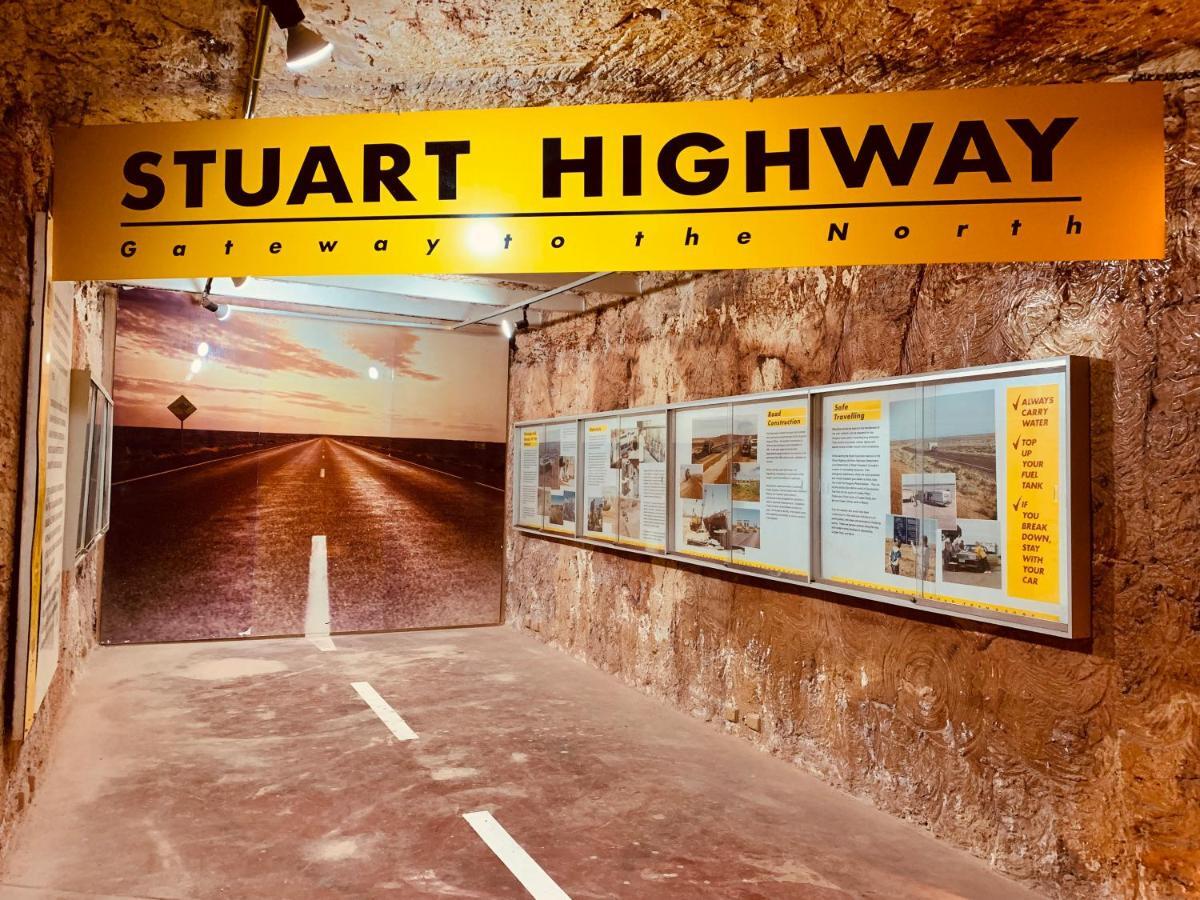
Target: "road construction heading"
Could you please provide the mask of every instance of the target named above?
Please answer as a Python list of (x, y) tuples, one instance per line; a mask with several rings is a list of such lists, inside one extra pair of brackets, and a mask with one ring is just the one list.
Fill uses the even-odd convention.
[(730, 268), (849, 263), (1158, 257), (1163, 253), (1163, 156), (1161, 87), (1138, 83), (694, 103), (494, 110), (98, 127), (63, 130), (56, 135), (56, 278), (87, 278), (400, 272), (569, 271), (599, 269)]

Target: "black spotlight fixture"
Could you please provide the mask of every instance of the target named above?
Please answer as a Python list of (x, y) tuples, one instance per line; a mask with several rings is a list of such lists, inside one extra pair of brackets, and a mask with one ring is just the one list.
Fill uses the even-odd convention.
[(331, 56), (333, 48), (318, 32), (302, 23), (306, 16), (296, 0), (266, 0), (266, 4), (277, 24), (287, 32), (286, 63), (288, 70), (301, 71), (325, 60)]

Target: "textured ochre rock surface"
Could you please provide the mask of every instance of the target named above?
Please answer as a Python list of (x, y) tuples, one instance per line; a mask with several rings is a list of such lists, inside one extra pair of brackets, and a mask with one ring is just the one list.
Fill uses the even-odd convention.
[[(688, 710), (709, 717), (727, 701), (764, 712), (761, 744), (1019, 875), (1070, 894), (1159, 895), (1195, 890), (1200, 798), (1197, 596), (1200, 364), (1197, 342), (1198, 80), (1173, 82), (1168, 94), (1170, 254), (1167, 262), (1132, 265), (924, 267), (655, 276), (653, 294), (522, 338), (513, 366), (513, 414), (543, 415), (1068, 352), (1096, 356), (1093, 490), (1096, 640), (1073, 649), (937, 619), (907, 617), (822, 596), (775, 592), (750, 584), (514, 536), (508, 549), (510, 621)], [(734, 97), (1097, 80), (1200, 67), (1200, 4), (1178, 0), (1066, 0), (749, 3), (695, 0), (650, 6), (628, 0), (311, 2), (310, 17), (336, 43), (335, 64), (318, 78), (295, 78), (282, 68), (280, 36), (274, 33), (260, 107), (262, 115)], [(7, 671), (11, 567), (28, 296), (29, 216), (47, 203), (52, 163), (49, 128), (57, 123), (177, 120), (238, 114), (254, 8), (252, 2), (0, 2), (6, 37), (0, 68), (0, 609), (0, 670)], [(0, 823), (7, 820), (46, 746), (45, 734), (1, 767)]]

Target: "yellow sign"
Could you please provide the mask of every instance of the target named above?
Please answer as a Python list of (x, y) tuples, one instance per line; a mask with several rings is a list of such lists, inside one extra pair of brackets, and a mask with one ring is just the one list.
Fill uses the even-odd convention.
[(527, 448), (535, 448), (539, 446), (538, 432), (535, 430), (527, 430), (523, 432), (523, 446)]
[(1007, 434), (1006, 458), (1007, 486), (1007, 593), (1013, 597), (1051, 603), (1059, 603), (1060, 484), (1059, 457), (1060, 401), (1058, 384), (1008, 388), (1006, 400)]
[(882, 400), (850, 401), (834, 402), (832, 414), (832, 422), (839, 423), (862, 421), (875, 421), (881, 418)]
[(766, 422), (767, 427), (794, 427), (806, 425), (807, 420), (807, 407), (789, 407), (768, 410)]
[(57, 131), (55, 154), (56, 277), (70, 280), (289, 274), (555, 272), (606, 270), (713, 269), (888, 263), (1161, 258), (1165, 250), (1162, 86), (1151, 83), (1100, 84), (682, 103), (429, 112), (85, 127)]

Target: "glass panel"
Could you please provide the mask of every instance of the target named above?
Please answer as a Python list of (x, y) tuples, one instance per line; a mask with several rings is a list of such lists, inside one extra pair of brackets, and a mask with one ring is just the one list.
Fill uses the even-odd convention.
[(618, 442), (619, 418), (609, 418), (584, 420), (583, 533), (588, 538), (615, 541), (617, 536), (617, 523), (620, 458)]
[(96, 393), (93, 387), (89, 386), (88, 399), (88, 415), (84, 438), (86, 447), (80, 490), (79, 520), (77, 526), (76, 545), (77, 551), (86, 548), (90, 540), (91, 520), (89, 513), (89, 502), (91, 490), (92, 455), (94, 451), (94, 442), (92, 436), (92, 431), (95, 412)]
[(921, 386), (823, 395), (822, 404), (821, 471), (821, 578), (854, 587), (917, 599), (933, 560), (932, 526), (922, 521), (921, 482), (922, 429)]
[(546, 530), (575, 535), (576, 509), (576, 468), (578, 423), (573, 421), (568, 423), (559, 423), (546, 426), (546, 439), (541, 448), (539, 468), (541, 482), (549, 489), (549, 504), (544, 526)]
[(89, 478), (88, 515), (89, 527), (88, 544), (92, 542), (103, 528), (104, 472), (107, 466), (106, 413), (106, 401), (102, 393), (93, 385), (91, 389), (93, 397), (93, 414), (90, 429), (91, 453), (91, 464)]
[(735, 534), (733, 563), (799, 579), (808, 577), (810, 546), (808, 496), (809, 474), (809, 429), (807, 396), (760, 403), (736, 404), (733, 411), (732, 503)]
[(542, 528), (544, 521), (545, 503), (543, 503), (539, 466), (541, 445), (543, 441), (544, 430), (543, 426), (526, 426), (519, 430), (519, 441), (516, 451), (518, 462), (519, 499), (518, 524), (525, 527)]
[(667, 493), (666, 463), (667, 453), (665, 411), (621, 417), (616, 442), (619, 471), (618, 539), (620, 543), (652, 550), (665, 550)]
[(727, 563), (736, 555), (744, 555), (746, 545), (757, 540), (757, 524), (752, 534), (747, 530), (750, 513), (743, 512), (743, 531), (737, 532), (731, 513), (731, 479), (734, 439), (732, 432), (732, 405), (724, 404), (719, 406), (682, 409), (674, 413), (675, 469), (673, 473), (675, 521), (674, 551), (682, 554)]
[(1066, 454), (1065, 377), (1059, 373), (1043, 375), (972, 380), (926, 389), (926, 482), (953, 485), (953, 518), (938, 518), (940, 549), (936, 576), (926, 588), (926, 599), (955, 606), (1033, 616), (1054, 621), (1066, 621), (1069, 613), (1066, 566), (1060, 566), (1060, 548), (1066, 525), (1060, 487), (1065, 484)]

